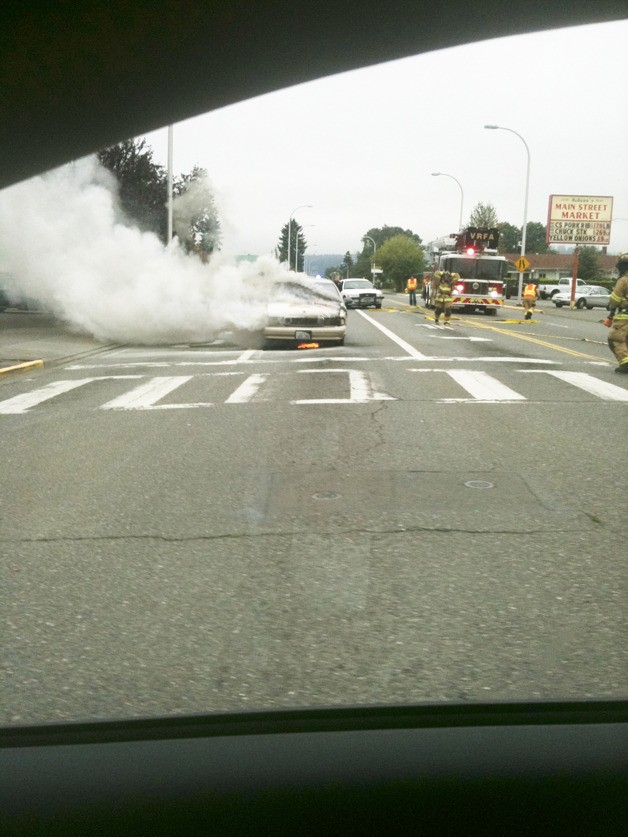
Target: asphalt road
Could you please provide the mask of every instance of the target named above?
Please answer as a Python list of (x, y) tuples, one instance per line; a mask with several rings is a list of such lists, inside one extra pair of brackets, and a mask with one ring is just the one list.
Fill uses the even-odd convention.
[(381, 311), (351, 311), (345, 346), (318, 350), (243, 350), (226, 342), (202, 346), (112, 347), (0, 379), (0, 446), (3, 464), (0, 526), (5, 664), (0, 696), (5, 724), (276, 707), (426, 701), (626, 696), (627, 688), (625, 493), (628, 380), (614, 374), (601, 311), (558, 310), (547, 301), (529, 324), (514, 307), (495, 316), (457, 316), (448, 330), (393, 295)]

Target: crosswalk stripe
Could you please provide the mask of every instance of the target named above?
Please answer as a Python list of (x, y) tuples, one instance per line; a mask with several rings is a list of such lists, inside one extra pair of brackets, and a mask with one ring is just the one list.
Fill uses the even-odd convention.
[(100, 408), (104, 410), (138, 410), (154, 408), (155, 403), (191, 379), (193, 376), (157, 377), (108, 402)]
[(253, 374), (246, 378), (244, 382), (230, 395), (225, 402), (226, 404), (241, 403), (245, 403), (252, 400), (262, 384), (266, 381), (269, 373), (261, 373), (259, 374)]
[(125, 379), (136, 379), (143, 376), (137, 375), (115, 375), (72, 380), (62, 380), (53, 382), (31, 392), (16, 396), (0, 402), (0, 414), (19, 414), (26, 413), (31, 408), (62, 394), (78, 388), (94, 381)]
[(520, 401), (527, 400), (524, 396), (511, 389), (487, 373), (481, 371), (461, 370), (445, 370), (447, 374), (468, 392), (474, 399), (493, 402), (506, 401)]
[(587, 373), (565, 371), (543, 370), (537, 370), (551, 375), (572, 385), (588, 393), (596, 396), (604, 400), (626, 402), (628, 402), (628, 390), (618, 386), (599, 379)]

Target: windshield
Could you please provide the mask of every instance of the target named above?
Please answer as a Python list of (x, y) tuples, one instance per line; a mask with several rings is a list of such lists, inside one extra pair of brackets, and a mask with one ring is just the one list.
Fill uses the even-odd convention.
[(344, 282), (344, 289), (369, 289), (373, 287), (372, 283), (367, 280), (349, 280)]
[(505, 262), (500, 260), (478, 259), (450, 258), (446, 260), (446, 269), (452, 272), (456, 272), (464, 279), (501, 280), (505, 277), (507, 266)]
[[(628, 694), (625, 609), (625, 436), (628, 384), (608, 339), (617, 332), (599, 302), (551, 298), (560, 276), (575, 275), (610, 291), (617, 281), (617, 255), (628, 250), (628, 109), (622, 107), (628, 70), (628, 20), (486, 41), (384, 64), (259, 96), (100, 149), (0, 192), (0, 391), (1, 513), (5, 665), (0, 700), (6, 725), (282, 708), (619, 697)], [(489, 287), (437, 296), (431, 243), (461, 227), (499, 228), (499, 260), (449, 258), (447, 269), (478, 281), (508, 278), (508, 296)], [(564, 200), (613, 220), (590, 221), (608, 243), (578, 246), (548, 227), (549, 198), (567, 189), (584, 190)], [(597, 67), (567, 84), (564, 55), (594, 55)], [(490, 79), (490, 97), (459, 95), (470, 66), (476, 79)], [(573, 121), (585, 101), (612, 118), (606, 131), (595, 118)], [(548, 285), (548, 296), (531, 300), (522, 294), (527, 284)], [(372, 291), (338, 298), (338, 288)], [(119, 136), (113, 124), (102, 143)]]

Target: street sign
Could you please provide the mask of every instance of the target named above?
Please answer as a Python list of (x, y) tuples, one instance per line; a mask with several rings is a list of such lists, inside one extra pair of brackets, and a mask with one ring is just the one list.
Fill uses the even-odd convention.
[(530, 262), (526, 258), (522, 256), (517, 260), (514, 263), (517, 268), (519, 272), (525, 272), (530, 266)]
[(380, 268), (372, 268), (371, 271), (372, 274), (379, 274), (383, 273), (383, 270)]
[(606, 196), (550, 195), (546, 243), (568, 243), (586, 245), (609, 245), (610, 239), (613, 204), (613, 198)]

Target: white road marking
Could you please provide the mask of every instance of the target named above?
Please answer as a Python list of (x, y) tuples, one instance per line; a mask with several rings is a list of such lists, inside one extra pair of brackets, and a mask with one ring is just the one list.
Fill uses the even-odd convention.
[(613, 401), (628, 402), (628, 390), (616, 385), (601, 380), (587, 373), (564, 371), (542, 370), (520, 370), (527, 372), (541, 372), (549, 374), (603, 400)]
[(415, 359), (424, 359), (426, 356), (419, 352), (408, 343), (396, 335), (396, 334), (368, 315), (363, 311), (357, 309), (357, 313), (359, 314), (377, 328), (407, 353), (411, 357)]
[[(185, 383), (191, 380), (192, 376), (177, 376), (173, 377), (157, 377), (133, 389), (129, 392), (102, 405), (101, 410), (140, 410), (161, 409), (155, 406), (156, 402)], [(179, 407), (192, 405), (175, 405)]]
[(229, 397), (225, 402), (227, 404), (242, 403), (246, 403), (252, 400), (262, 384), (266, 381), (269, 373), (257, 373), (249, 376)]
[(350, 397), (347, 399), (305, 399), (293, 400), (289, 403), (297, 405), (312, 404), (363, 404), (371, 401), (394, 400), (398, 400), (391, 396), (374, 391), (371, 385), (366, 373), (358, 370), (320, 370), (298, 370), (302, 374), (329, 373), (343, 372), (348, 374), (350, 387)]
[(31, 408), (57, 396), (85, 385), (94, 381), (120, 379), (135, 379), (141, 377), (136, 375), (113, 376), (93, 377), (83, 379), (55, 381), (43, 387), (22, 395), (15, 396), (0, 403), (0, 414), (20, 414), (25, 413)]
[(473, 342), (493, 342), (490, 338), (472, 337), (457, 336), (441, 335), (432, 335), (432, 339), (447, 340), (455, 340)]
[[(471, 395), (473, 400), (485, 403), (500, 403), (527, 400), (524, 396), (511, 389), (485, 372), (466, 370), (438, 370), (419, 369), (410, 371), (426, 372), (443, 371), (454, 380)], [(447, 399), (437, 399), (442, 403), (457, 403), (469, 399), (449, 398)]]
[[(504, 356), (455, 356), (439, 357), (422, 355), (417, 358), (406, 355), (401, 356), (371, 357), (359, 357), (319, 355), (308, 357), (300, 356), (280, 359), (259, 357), (245, 361), (249, 365), (302, 364), (357, 363), (376, 363), (385, 361), (402, 362), (421, 360), (432, 363), (437, 362), (475, 362), (479, 363), (492, 362), (509, 362), (525, 364), (548, 365), (559, 365), (558, 361), (544, 359)], [(79, 364), (63, 367), (68, 371), (89, 371), (111, 369), (143, 369), (183, 367), (198, 367), (233, 366), (235, 361), (182, 361), (170, 362), (151, 362), (84, 364)], [(241, 374), (239, 373), (223, 373), (227, 374)]]
[[(552, 360), (534, 359), (532, 358), (492, 356), (474, 357), (450, 356), (448, 357), (425, 357), (424, 360), (429, 363), (438, 362), (479, 362), (483, 363), (490, 362), (501, 362), (543, 365), (555, 365), (559, 362)], [(396, 360), (400, 358), (386, 358), (386, 360)], [(422, 371), (418, 369), (412, 369), (408, 371)]]

